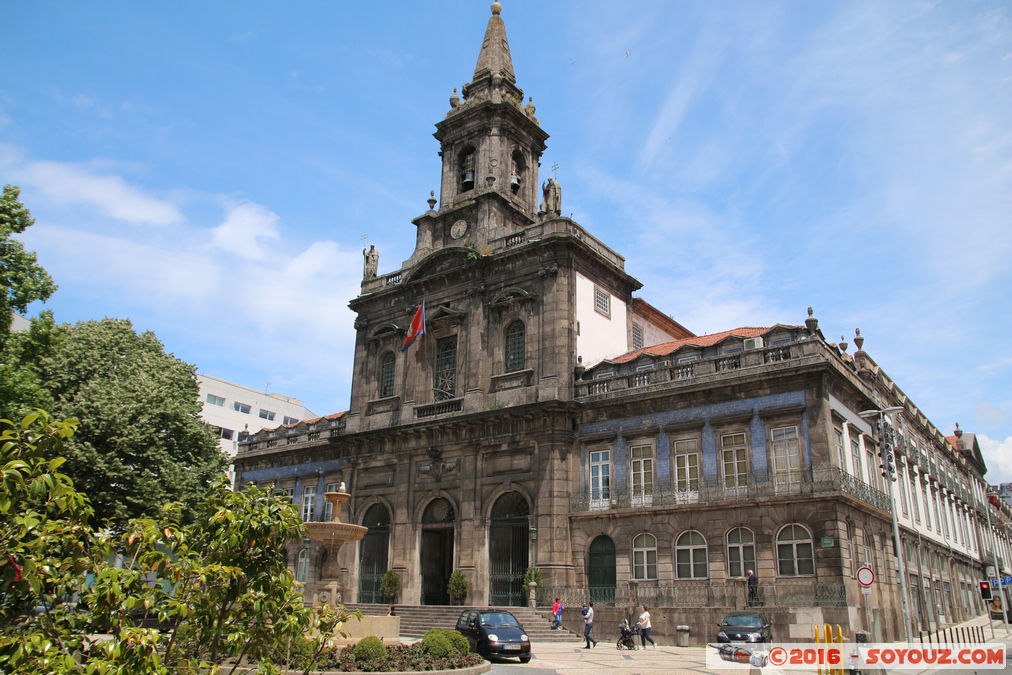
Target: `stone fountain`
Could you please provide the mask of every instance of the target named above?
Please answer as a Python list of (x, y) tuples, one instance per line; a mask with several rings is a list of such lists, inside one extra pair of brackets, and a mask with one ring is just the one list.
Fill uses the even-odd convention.
[(326, 548), (326, 560), (320, 572), (320, 579), (315, 586), (314, 604), (326, 604), (334, 607), (342, 602), (341, 572), (337, 554), (345, 542), (357, 541), (362, 539), (367, 531), (367, 527), (341, 522), (341, 506), (350, 499), (350, 494), (343, 492), (327, 492), (324, 496), (332, 505), (332, 518), (330, 522), (309, 522), (305, 524), (311, 539), (323, 543)]

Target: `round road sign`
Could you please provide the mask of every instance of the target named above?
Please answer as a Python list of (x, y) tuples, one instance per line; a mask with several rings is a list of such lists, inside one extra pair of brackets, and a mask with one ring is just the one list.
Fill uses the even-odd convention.
[(862, 566), (857, 571), (857, 575), (856, 575), (858, 583), (864, 586), (871, 586), (875, 580), (875, 575), (872, 569), (866, 566)]

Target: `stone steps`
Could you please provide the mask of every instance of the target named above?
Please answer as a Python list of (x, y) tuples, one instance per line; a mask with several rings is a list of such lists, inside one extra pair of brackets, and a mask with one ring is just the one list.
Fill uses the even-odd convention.
[[(529, 608), (514, 607), (460, 606), (408, 605), (396, 605), (396, 613), (401, 618), (400, 637), (419, 639), (429, 630), (435, 628), (447, 630), (453, 629), (462, 611), (469, 609), (485, 610), (496, 609), (513, 613), (533, 642), (582, 642), (582, 636), (565, 629), (551, 630), (548, 611), (543, 613)], [(346, 609), (353, 611), (360, 611), (365, 615), (386, 615), (388, 605), (380, 604), (347, 604)]]

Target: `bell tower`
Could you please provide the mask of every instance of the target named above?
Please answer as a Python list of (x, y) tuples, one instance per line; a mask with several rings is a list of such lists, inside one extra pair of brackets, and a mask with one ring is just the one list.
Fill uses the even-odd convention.
[(524, 104), (524, 91), (517, 86), (500, 2), (494, 2), (472, 78), (449, 98), (450, 108), (443, 120), (436, 124), (442, 164), (438, 213), (432, 210), (414, 221), (419, 230), (416, 250), (409, 263), (440, 249), (453, 246), (468, 246), (480, 250), (490, 241), (537, 221), (539, 196), (538, 166), (548, 135), (540, 127), (532, 100)]

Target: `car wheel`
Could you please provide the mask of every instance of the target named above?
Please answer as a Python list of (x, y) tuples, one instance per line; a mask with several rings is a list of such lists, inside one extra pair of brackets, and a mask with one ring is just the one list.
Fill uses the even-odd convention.
[(519, 657), (519, 661), (524, 664), (529, 663), (532, 657), (529, 655), (524, 655), (526, 656), (521, 656)]

